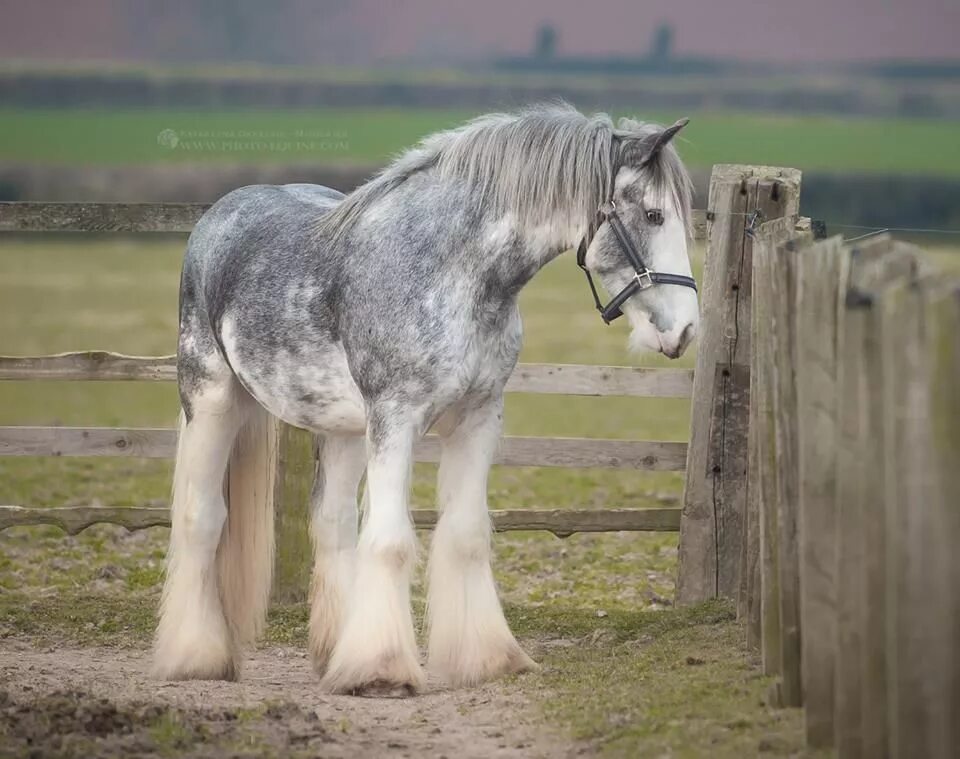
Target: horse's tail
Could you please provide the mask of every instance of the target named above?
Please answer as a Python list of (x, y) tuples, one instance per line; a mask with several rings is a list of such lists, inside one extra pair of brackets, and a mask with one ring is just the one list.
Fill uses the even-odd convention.
[(274, 513), (275, 455), (277, 443), (277, 421), (257, 403), (252, 403), (245, 422), (235, 441), (224, 483), (228, 512), (217, 552), (217, 565), (221, 601), (225, 617), (238, 643), (242, 644), (254, 641), (264, 626), (272, 581), (274, 550)]

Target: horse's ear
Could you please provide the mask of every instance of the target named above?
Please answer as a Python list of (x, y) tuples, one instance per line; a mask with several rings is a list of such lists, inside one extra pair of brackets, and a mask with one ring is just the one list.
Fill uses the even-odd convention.
[(670, 126), (658, 133), (649, 147), (646, 152), (641, 165), (646, 165), (653, 161), (663, 148), (674, 138), (677, 133), (689, 123), (690, 119), (685, 117), (680, 119)]

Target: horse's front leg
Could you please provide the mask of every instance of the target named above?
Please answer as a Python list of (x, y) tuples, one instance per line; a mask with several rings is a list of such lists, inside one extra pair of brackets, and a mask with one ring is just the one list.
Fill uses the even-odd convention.
[(331, 692), (378, 696), (401, 696), (414, 694), (425, 682), (419, 661), (410, 606), (410, 582), (416, 556), (416, 535), (407, 509), (413, 446), (420, 425), (395, 413), (382, 413), (372, 410), (368, 426), (367, 488), (369, 500), (357, 548), (355, 579), (351, 589), (344, 623), (330, 659), (322, 685)]
[(528, 670), (537, 667), (515, 640), (503, 615), (490, 563), (491, 547), (491, 529), (486, 498), (488, 472), (500, 437), (502, 414), (502, 396), (479, 408), (470, 410), (443, 439), (438, 479), (439, 505), (442, 511), (432, 542), (429, 569), (428, 619), (429, 623), (429, 669), (455, 685), (472, 685), (503, 674)]

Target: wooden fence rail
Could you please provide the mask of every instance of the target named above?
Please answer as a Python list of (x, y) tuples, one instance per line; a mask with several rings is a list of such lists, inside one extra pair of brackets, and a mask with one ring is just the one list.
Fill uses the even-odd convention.
[[(678, 398), (689, 397), (692, 390), (693, 370), (684, 369), (573, 365), (567, 364), (518, 364), (507, 385), (507, 392), (593, 396), (671, 397)], [(153, 357), (130, 356), (104, 351), (85, 351), (41, 356), (0, 356), (0, 380), (176, 381), (176, 357), (172, 355)]]
[[(687, 444), (682, 442), (568, 438), (549, 438), (504, 436), (494, 461), (498, 465), (530, 467), (607, 468), (670, 471), (682, 471), (685, 465)], [(130, 428), (27, 426), (2, 426), (0, 430), (0, 456), (60, 456), (81, 457), (124, 456), (140, 458), (173, 458), (176, 451), (176, 430), (171, 428)], [(415, 447), (415, 459), (420, 462), (435, 463), (439, 461), (440, 443), (438, 436), (428, 435)]]
[[(493, 527), (497, 532), (533, 530), (549, 531), (561, 538), (577, 533), (623, 531), (661, 531), (674, 532), (679, 529), (680, 509), (673, 507), (639, 509), (634, 508), (576, 509), (542, 509), (490, 510)], [(45, 524), (57, 526), (69, 534), (76, 534), (95, 524), (104, 523), (116, 524), (132, 531), (158, 526), (170, 526), (170, 515), (168, 507), (79, 507), (35, 508), (7, 505), (0, 505), (0, 530), (12, 527)], [(415, 526), (420, 529), (433, 529), (437, 520), (437, 511), (430, 509), (415, 509), (410, 512)]]
[(960, 743), (960, 651), (960, 554), (956, 550), (960, 524), (960, 279), (935, 271), (918, 249), (881, 236), (846, 246), (838, 237), (814, 243), (782, 222), (763, 225), (754, 248), (754, 286), (769, 295), (755, 300), (754, 359), (766, 362), (753, 376), (750, 459), (751, 520), (760, 526), (759, 534), (748, 536), (747, 557), (760, 550), (760, 587), (751, 587), (748, 606), (759, 604), (759, 632), (754, 635), (766, 673), (779, 676), (777, 696), (783, 705), (804, 705), (808, 743), (815, 747), (835, 747), (840, 757), (949, 757)]
[[(107, 203), (19, 202), (0, 202), (0, 232), (29, 232), (33, 233), (64, 232), (121, 233), (189, 233), (205, 211), (210, 207), (210, 203)], [(706, 238), (706, 212), (697, 208), (693, 216), (694, 237), (701, 240)]]

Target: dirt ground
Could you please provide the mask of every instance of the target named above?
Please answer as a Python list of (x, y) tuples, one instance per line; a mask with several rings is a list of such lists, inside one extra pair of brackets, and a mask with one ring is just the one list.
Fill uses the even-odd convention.
[(451, 757), (563, 757), (584, 753), (559, 742), (540, 725), (520, 694), (503, 683), (473, 689), (449, 690), (431, 681), (425, 694), (409, 699), (367, 699), (325, 696), (318, 691), (317, 678), (301, 650), (277, 647), (259, 650), (248, 655), (241, 682), (158, 682), (148, 676), (149, 657), (147, 651), (103, 648), (34, 648), (30, 643), (6, 639), (0, 650), (0, 757), (61, 757), (156, 756), (183, 755), (198, 756)]

